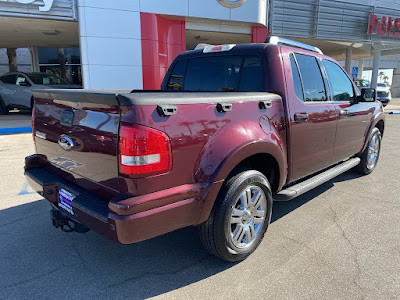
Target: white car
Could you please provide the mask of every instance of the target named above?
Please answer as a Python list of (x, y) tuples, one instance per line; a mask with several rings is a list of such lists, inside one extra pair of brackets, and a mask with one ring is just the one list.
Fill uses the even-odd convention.
[(391, 101), (391, 93), (390, 86), (384, 83), (377, 83), (377, 100), (381, 101), (384, 107), (385, 106)]
[(10, 72), (0, 76), (0, 114), (6, 114), (10, 110), (15, 108), (24, 109), (32, 109), (33, 105), (32, 89), (53, 89), (57, 88), (64, 89), (76, 89), (82, 87), (70, 83), (56, 75), (47, 73), (34, 73)]

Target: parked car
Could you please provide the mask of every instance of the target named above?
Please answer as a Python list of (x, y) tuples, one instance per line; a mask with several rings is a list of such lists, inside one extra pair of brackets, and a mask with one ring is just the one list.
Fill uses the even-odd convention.
[(70, 83), (56, 75), (47, 73), (35, 73), (13, 72), (0, 75), (0, 114), (8, 113), (8, 111), (15, 108), (24, 109), (31, 109), (33, 106), (33, 101), (32, 90), (37, 88), (46, 89), (74, 89), (82, 87)]
[(359, 89), (364, 88), (370, 87), (371, 84), (369, 80), (363, 79), (355, 79), (354, 82)]
[[(171, 65), (163, 81), (161, 91), (139, 91), (43, 90), (34, 92), (35, 100), (33, 127), (36, 154), (25, 158), (25, 175), (31, 187), (51, 203), (51, 217), (54, 226), (69, 231), (85, 232), (90, 228), (116, 242), (126, 244), (142, 241), (187, 226), (199, 226), (200, 237), (205, 248), (220, 258), (230, 261), (242, 260), (252, 253), (260, 243), (271, 219), (273, 200), (284, 201), (292, 199), (354, 167), (363, 174), (370, 174), (377, 165), (385, 123), (381, 105), (377, 102), (375, 90), (367, 88), (360, 91), (337, 62), (311, 46), (271, 36), (264, 44), (206, 46), (180, 54)], [(82, 143), (90, 144), (85, 151)], [(85, 111), (84, 117), (79, 117), (81, 111)]]
[(384, 83), (377, 83), (377, 98), (381, 103), (382, 101), (383, 106), (386, 106), (391, 100), (391, 87), (388, 85)]

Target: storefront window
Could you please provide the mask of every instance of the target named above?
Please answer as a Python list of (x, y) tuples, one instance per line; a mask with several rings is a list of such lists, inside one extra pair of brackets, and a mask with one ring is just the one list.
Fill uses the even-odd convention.
[[(82, 85), (81, 63), (80, 58), (80, 52), (79, 48), (63, 48), (60, 54), (58, 48), (38, 48), (39, 56), (40, 72), (43, 72), (56, 74), (70, 82), (75, 84)], [(60, 61), (62, 56), (64, 56), (63, 60), (65, 61), (65, 70), (63, 73)]]

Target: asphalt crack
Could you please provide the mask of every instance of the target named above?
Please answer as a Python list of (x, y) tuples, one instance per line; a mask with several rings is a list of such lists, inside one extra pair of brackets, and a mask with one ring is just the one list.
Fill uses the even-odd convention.
[(31, 278), (30, 278), (14, 283), (8, 285), (0, 286), (0, 289), (2, 289), (14, 287), (34, 281), (38, 279), (42, 279), (44, 277), (65, 269), (68, 268), (78, 265), (78, 263), (74, 264), (73, 264), (62, 267), (56, 268), (48, 272), (44, 273), (42, 273)]
[(24, 217), (8, 222), (9, 223), (0, 224), (0, 229), (2, 229), (2, 228), (19, 222), (22, 221), (26, 220), (26, 219), (31, 217), (38, 216), (39, 214), (38, 212), (37, 214), (25, 215)]
[(357, 287), (360, 290), (362, 297), (361, 299), (365, 299), (364, 290), (357, 281), (358, 280), (359, 281), (361, 276), (362, 270), (360, 263), (359, 264), (358, 251), (359, 249), (354, 245), (350, 239), (346, 234), (345, 230), (340, 225), (338, 221), (338, 216), (335, 210), (330, 206), (329, 207), (332, 212), (333, 212), (334, 216), (333, 221), (334, 223), (340, 231), (342, 236), (347, 242), (351, 247), (354, 253), (354, 258), (353, 260), (356, 266), (356, 271), (357, 269), (356, 275), (354, 276), (352, 281)]

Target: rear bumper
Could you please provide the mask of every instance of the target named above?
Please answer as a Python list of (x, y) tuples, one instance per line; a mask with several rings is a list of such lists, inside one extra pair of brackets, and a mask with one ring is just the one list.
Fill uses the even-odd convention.
[[(25, 175), (29, 185), (51, 203), (54, 209), (58, 209), (65, 216), (86, 226), (113, 241), (124, 244), (139, 242), (177, 229), (196, 224), (202, 211), (203, 202), (202, 200), (208, 185), (201, 184), (186, 185), (171, 189), (141, 196), (115, 201), (107, 199), (101, 199), (55, 173), (48, 166), (39, 164), (40, 158), (36, 155), (26, 158)], [(73, 216), (68, 212), (58, 207), (58, 191), (60, 187), (72, 193), (75, 197), (71, 204), (75, 215)]]

